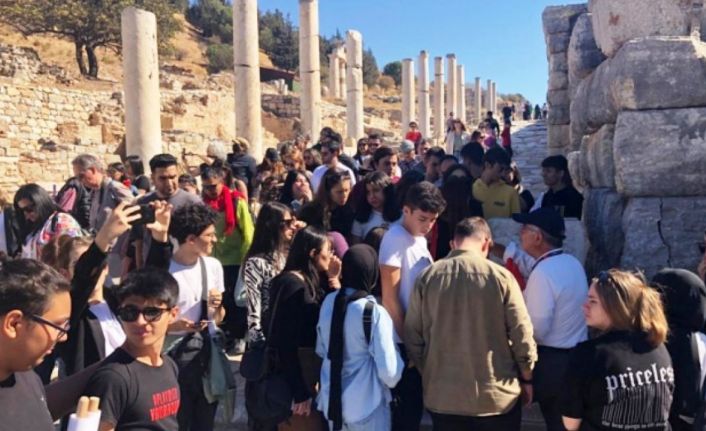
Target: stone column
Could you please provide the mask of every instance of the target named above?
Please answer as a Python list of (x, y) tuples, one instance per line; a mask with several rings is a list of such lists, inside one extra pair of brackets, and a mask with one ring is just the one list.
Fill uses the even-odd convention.
[(363, 121), (364, 117), (363, 106), (363, 75), (362, 64), (363, 60), (362, 47), (362, 36), (358, 31), (352, 30), (348, 30), (346, 37), (347, 71), (346, 77), (347, 85), (347, 144), (353, 143), (364, 136), (364, 125)]
[[(484, 107), (486, 111), (492, 111), (492, 106), (491, 102), (492, 94), (492, 80), (488, 79), (487, 81), (486, 92), (486, 98)], [(485, 118), (485, 114), (484, 112), (483, 118)]]
[(236, 135), (247, 139), (250, 144), (249, 153), (257, 160), (261, 160), (263, 156), (261, 106), (260, 67), (259, 58), (258, 17), (257, 0), (233, 0), (233, 24), (234, 34), (233, 39), (234, 53), (236, 125)]
[(492, 90), (491, 105), (491, 109), (495, 114), (497, 110), (497, 99), (496, 86), (496, 82), (493, 81), (491, 86)]
[(401, 129), (406, 133), (408, 131), (409, 123), (415, 119), (415, 113), (414, 68), (413, 60), (408, 58), (402, 61), (402, 125)]
[(419, 87), (418, 96), (419, 113), (418, 120), (419, 127), (423, 137), (427, 138), (431, 136), (430, 121), (430, 102), (429, 85), (428, 62), (428, 55), (425, 51), (421, 51), (419, 55), (418, 83)]
[(340, 99), (340, 78), (339, 74), (340, 70), (339, 60), (335, 50), (329, 56), (329, 94), (332, 99)]
[(475, 95), (474, 99), (475, 119), (478, 124), (482, 121), (483, 116), (482, 109), (483, 111), (482, 102), (482, 89), (481, 80), (478, 76), (475, 79)]
[(447, 97), (446, 104), (446, 110), (444, 118), (451, 112), (455, 113), (453, 118), (457, 118), (459, 115), (457, 111), (458, 104), (457, 91), (458, 93), (457, 84), (457, 71), (456, 58), (454, 54), (447, 54), (447, 80), (446, 93)]
[(458, 101), (457, 109), (458, 113), (457, 115), (465, 125), (467, 121), (466, 108), (465, 85), (465, 70), (463, 65), (457, 65), (457, 84), (458, 92), (457, 97)]
[(444, 98), (444, 65), (442, 57), (435, 57), (434, 66), (434, 100), (433, 105), (434, 127), (434, 137), (438, 140), (445, 138), (446, 122), (446, 118)]
[(339, 98), (345, 100), (347, 97), (347, 88), (346, 81), (347, 69), (344, 52), (341, 49), (341, 53), (339, 56)]
[(321, 95), (320, 72), (319, 39), (319, 29), (318, 0), (299, 0), (300, 20), (299, 38), (300, 72), (300, 77), (302, 84), (302, 90), (300, 100), (302, 125), (304, 132), (312, 136), (318, 136), (321, 128)]
[(126, 155), (138, 155), (147, 163), (154, 155), (162, 153), (161, 120), (161, 111), (159, 77), (156, 18), (153, 13), (132, 7), (127, 7), (122, 11), (121, 20), (121, 29), (123, 53), (123, 64), (125, 107)]

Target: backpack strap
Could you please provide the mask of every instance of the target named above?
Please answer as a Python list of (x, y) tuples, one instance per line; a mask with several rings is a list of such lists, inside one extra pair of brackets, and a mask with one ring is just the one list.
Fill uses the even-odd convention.
[(373, 310), (375, 306), (375, 303), (371, 301), (367, 301), (365, 306), (363, 314), (363, 325), (365, 337), (368, 344), (370, 343), (371, 339), (372, 316)]
[(202, 285), (201, 306), (201, 320), (208, 320), (208, 290), (207, 269), (205, 260), (203, 257), (199, 257), (199, 261), (201, 272)]

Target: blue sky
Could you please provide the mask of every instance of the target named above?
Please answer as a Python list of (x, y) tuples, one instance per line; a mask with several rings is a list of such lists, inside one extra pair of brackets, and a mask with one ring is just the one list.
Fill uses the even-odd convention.
[[(546, 6), (580, 2), (571, 0), (327, 0), (319, 0), (320, 34), (329, 36), (340, 30), (343, 35), (347, 29), (356, 29), (362, 33), (365, 47), (372, 49), (380, 69), (389, 62), (409, 57), (416, 59), (420, 50), (426, 50), (430, 56), (430, 69), (433, 69), (433, 57), (455, 53), (459, 64), (464, 64), (467, 83), (477, 76), (481, 77), (484, 86), (487, 79), (496, 80), (498, 93), (521, 93), (535, 103), (543, 103), (546, 94), (547, 64), (541, 20), (542, 11)], [(279, 9), (289, 14), (293, 22), (298, 25), (298, 0), (259, 0), (258, 5), (261, 10)]]

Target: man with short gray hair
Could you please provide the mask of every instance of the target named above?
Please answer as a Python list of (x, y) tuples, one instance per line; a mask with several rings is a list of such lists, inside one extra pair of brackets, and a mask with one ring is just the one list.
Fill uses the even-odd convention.
[(452, 251), (447, 257), (431, 265), (419, 275), (413, 291), (405, 320), (404, 340), (409, 358), (422, 373), (424, 384), (424, 404), (431, 414), (435, 430), (477, 429), (520, 430), (522, 402), (529, 403), (532, 397), (532, 370), (537, 358), (536, 345), (533, 339), (531, 322), (518, 285), (511, 273), (487, 258), (492, 242), (490, 229), (486, 221), (479, 217), (463, 219), (456, 227), (451, 245)]
[[(122, 201), (131, 201), (133, 196), (130, 190), (124, 185), (112, 179), (105, 174), (104, 165), (96, 156), (89, 154), (83, 154), (76, 157), (72, 162), (74, 174), (91, 193), (91, 203), (89, 217), (89, 227), (92, 232), (98, 232), (114, 208)], [(124, 234), (118, 240), (112, 248), (108, 256), (109, 278), (109, 284), (117, 282), (122, 272), (122, 250), (128, 235)]]

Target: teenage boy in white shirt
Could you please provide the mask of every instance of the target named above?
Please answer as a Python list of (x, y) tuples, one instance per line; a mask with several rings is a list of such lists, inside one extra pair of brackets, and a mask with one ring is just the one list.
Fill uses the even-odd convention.
[[(383, 305), (391, 316), (398, 335), (403, 333), (404, 317), (417, 276), (432, 263), (432, 258), (428, 250), (425, 237), (431, 230), (439, 214), (443, 212), (446, 204), (438, 188), (429, 182), (425, 181), (411, 187), (404, 198), (402, 222), (392, 226), (383, 238), (380, 248), (379, 259), (380, 264)], [(398, 401), (393, 409), (392, 430), (407, 430), (419, 428), (423, 409), (421, 378), (416, 368), (408, 367), (404, 372), (401, 380), (393, 391), (393, 395)], [(396, 337), (405, 358), (401, 338)]]

